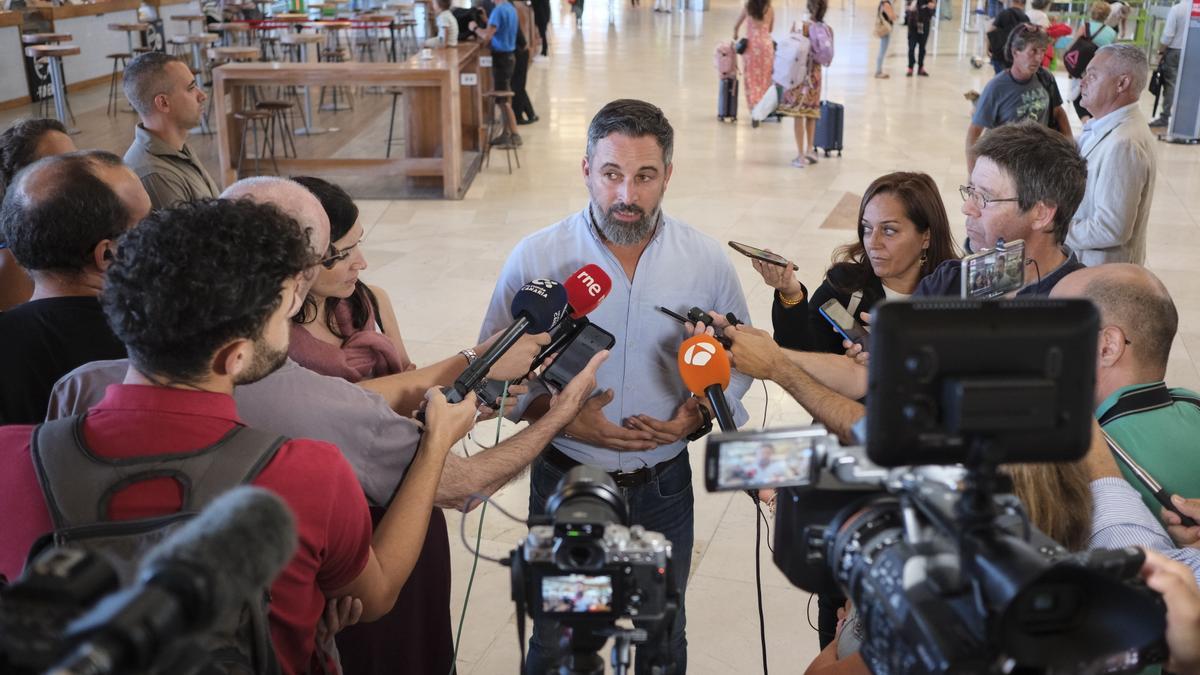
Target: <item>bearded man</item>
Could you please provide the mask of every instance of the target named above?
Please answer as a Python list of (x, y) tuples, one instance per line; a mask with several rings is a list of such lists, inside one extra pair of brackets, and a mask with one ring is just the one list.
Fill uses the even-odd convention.
[[(530, 515), (542, 514), (562, 475), (581, 463), (598, 467), (611, 474), (628, 505), (629, 521), (665, 535), (675, 551), (671, 575), (680, 598), (673, 626), (654, 627), (670, 635), (653, 635), (638, 651), (635, 671), (648, 674), (651, 665), (672, 663), (668, 672), (686, 673), (686, 645), (683, 594), (688, 576), (693, 538), (693, 492), (687, 443), (711, 430), (711, 412), (703, 401), (692, 397), (678, 374), (677, 351), (685, 335), (680, 325), (656, 310), (661, 306), (684, 314), (692, 305), (749, 320), (746, 301), (732, 265), (719, 242), (662, 213), (661, 204), (672, 173), (673, 129), (660, 109), (640, 100), (616, 100), (603, 107), (591, 121), (582, 172), (591, 199), (586, 209), (523, 239), (511, 253), (500, 276), (481, 330), (488, 335), (511, 324), (510, 301), (524, 283), (541, 276), (561, 281), (587, 263), (599, 265), (612, 278), (612, 291), (588, 319), (617, 338), (610, 355), (596, 375), (600, 390), (531, 466)], [(559, 627), (551, 620), (535, 621), (526, 672), (540, 674), (560, 662)], [(749, 418), (740, 401), (752, 380), (736, 373), (725, 395), (738, 425)], [(549, 400), (546, 392), (532, 386), (521, 405), (526, 418), (536, 418)]]

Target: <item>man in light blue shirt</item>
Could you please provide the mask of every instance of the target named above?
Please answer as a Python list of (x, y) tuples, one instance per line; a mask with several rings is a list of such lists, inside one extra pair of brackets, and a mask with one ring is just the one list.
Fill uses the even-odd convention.
[[(597, 466), (611, 473), (628, 503), (631, 522), (664, 534), (673, 545), (672, 577), (681, 596), (669, 647), (675, 673), (687, 672), (683, 592), (688, 576), (693, 538), (693, 499), (686, 441), (708, 420), (705, 404), (690, 396), (678, 373), (677, 352), (686, 334), (680, 325), (656, 309), (661, 306), (683, 314), (693, 305), (750, 320), (745, 298), (731, 263), (718, 242), (661, 212), (661, 201), (672, 173), (673, 130), (659, 108), (641, 101), (619, 100), (607, 104), (590, 123), (587, 152), (581, 166), (591, 199), (586, 209), (525, 238), (513, 250), (502, 271), (481, 330), (488, 335), (511, 322), (510, 303), (519, 288), (533, 278), (563, 279), (588, 263), (599, 265), (613, 280), (610, 294), (587, 318), (617, 338), (596, 379), (602, 392), (595, 396), (531, 466), (530, 514), (541, 514), (560, 477), (580, 463)], [(526, 673), (542, 673), (558, 662), (558, 629), (552, 622), (535, 622)], [(749, 418), (740, 400), (753, 380), (736, 373), (725, 395), (738, 425)], [(653, 659), (653, 637), (638, 653), (636, 672), (647, 673)], [(529, 404), (529, 414), (535, 417), (539, 402)]]

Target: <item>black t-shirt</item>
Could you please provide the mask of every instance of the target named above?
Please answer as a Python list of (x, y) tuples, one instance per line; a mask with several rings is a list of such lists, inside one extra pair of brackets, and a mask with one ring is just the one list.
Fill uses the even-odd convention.
[(1015, 27), (1022, 23), (1032, 23), (1023, 10), (1011, 7), (1004, 10), (997, 15), (993, 23), (994, 29), (987, 33), (992, 59), (1003, 59), (1003, 50), (1010, 34)]
[(30, 301), (0, 314), (0, 425), (41, 423), (44, 419), (51, 390), (56, 381), (80, 365), (93, 361), (126, 358), (126, 349), (110, 330), (97, 298), (92, 297), (63, 297)]

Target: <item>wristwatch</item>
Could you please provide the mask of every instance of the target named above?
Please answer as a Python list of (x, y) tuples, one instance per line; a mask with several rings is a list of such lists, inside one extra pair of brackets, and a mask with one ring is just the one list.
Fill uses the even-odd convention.
[(701, 425), (694, 431), (685, 438), (689, 441), (694, 441), (699, 439), (711, 432), (713, 428), (713, 417), (705, 405), (698, 405), (703, 420)]
[(467, 348), (460, 351), (459, 354), (466, 358), (468, 365), (472, 363), (477, 359), (477, 355), (473, 348)]

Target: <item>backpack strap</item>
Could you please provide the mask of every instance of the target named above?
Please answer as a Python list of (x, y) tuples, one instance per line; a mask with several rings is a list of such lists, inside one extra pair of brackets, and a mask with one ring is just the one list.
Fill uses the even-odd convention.
[(130, 458), (110, 458), (98, 456), (88, 448), (83, 437), (82, 428), (86, 413), (40, 424), (31, 437), (31, 451), (35, 470), (56, 530), (109, 521), (109, 506), (114, 495), (134, 483), (157, 478), (172, 478), (183, 490), (181, 512), (196, 512), (231, 487), (253, 481), (288, 438), (239, 425), (211, 446), (188, 452)]
[(1104, 426), (1113, 421), (1127, 416), (1171, 406), (1176, 403), (1189, 403), (1200, 408), (1200, 398), (1169, 391), (1164, 381), (1131, 390), (1121, 395), (1113, 406), (1108, 409), (1098, 420), (1100, 425)]

